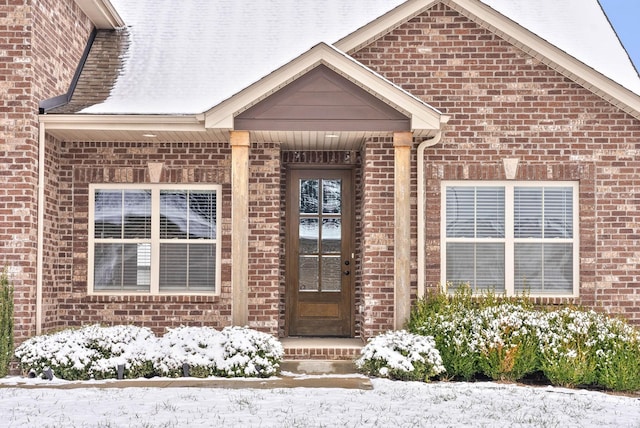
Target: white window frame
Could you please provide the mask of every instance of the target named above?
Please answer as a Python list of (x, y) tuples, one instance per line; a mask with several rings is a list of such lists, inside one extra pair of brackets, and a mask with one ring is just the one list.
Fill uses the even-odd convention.
[[(441, 181), (441, 286), (443, 291), (447, 291), (447, 280), (446, 276), (447, 270), (447, 242), (505, 242), (505, 288), (504, 293), (508, 296), (516, 296), (514, 276), (515, 265), (514, 260), (516, 243), (573, 243), (573, 282), (572, 293), (539, 293), (529, 292), (530, 297), (554, 297), (558, 298), (578, 297), (580, 280), (579, 259), (580, 238), (579, 221), (579, 183), (574, 181), (461, 181), (461, 180)], [(491, 238), (487, 239), (469, 238), (447, 238), (446, 232), (446, 201), (447, 187), (503, 187), (505, 191), (505, 238)], [(515, 187), (572, 187), (573, 219), (573, 238), (514, 238), (514, 191)]]
[[(215, 296), (220, 295), (221, 277), (221, 214), (222, 186), (209, 184), (141, 184), (108, 183), (104, 184), (89, 184), (88, 257), (87, 282), (89, 295), (116, 295), (139, 296), (168, 295), (198, 295)], [(151, 239), (139, 239), (151, 243), (151, 259), (150, 284), (149, 291), (107, 290), (94, 290), (95, 234), (95, 192), (101, 190), (151, 190)], [(206, 241), (215, 245), (215, 279), (214, 290), (210, 292), (199, 290), (195, 291), (183, 290), (160, 291), (159, 287), (160, 255), (160, 243), (168, 241), (160, 238), (160, 194), (161, 190), (186, 191), (213, 191), (216, 195), (216, 222), (215, 239)], [(113, 239), (113, 242), (122, 242), (122, 239)]]

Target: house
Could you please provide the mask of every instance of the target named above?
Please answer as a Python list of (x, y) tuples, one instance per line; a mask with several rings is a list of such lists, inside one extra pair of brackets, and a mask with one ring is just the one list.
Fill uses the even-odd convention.
[(15, 284), (16, 340), (42, 332), (89, 323), (133, 323), (159, 330), (180, 325), (247, 325), (280, 337), (311, 336), (366, 338), (402, 326), (414, 301), (434, 289), (468, 283), (476, 291), (492, 289), (511, 295), (526, 292), (539, 304), (576, 303), (640, 322), (640, 199), (640, 77), (596, 0), (412, 0), (214, 1), (41, 0), (0, 6), (2, 120), (0, 147), (0, 254)]

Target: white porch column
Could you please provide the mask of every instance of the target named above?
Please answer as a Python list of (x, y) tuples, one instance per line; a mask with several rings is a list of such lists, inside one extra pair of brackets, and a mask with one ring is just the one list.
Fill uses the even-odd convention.
[(413, 136), (411, 132), (395, 132), (393, 136), (394, 152), (394, 183), (395, 193), (394, 197), (395, 213), (394, 243), (395, 253), (394, 268), (395, 294), (394, 329), (401, 329), (409, 318), (411, 305), (410, 296), (410, 267), (411, 245), (411, 220), (410, 203), (411, 181), (411, 150), (413, 143)]
[(232, 192), (232, 248), (231, 252), (232, 260), (232, 325), (243, 326), (248, 325), (248, 213), (249, 191), (249, 161), (250, 139), (248, 131), (231, 131), (230, 139), (232, 163), (231, 170)]

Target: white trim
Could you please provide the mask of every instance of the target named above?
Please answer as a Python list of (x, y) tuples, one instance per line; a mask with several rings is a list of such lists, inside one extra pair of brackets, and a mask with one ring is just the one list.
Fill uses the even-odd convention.
[(42, 334), (43, 326), (43, 282), (44, 260), (44, 228), (45, 224), (44, 219), (46, 198), (45, 197), (45, 189), (46, 177), (45, 173), (46, 157), (46, 131), (44, 123), (40, 123), (39, 128), (38, 153), (38, 176), (37, 199), (37, 246), (36, 269), (35, 329), (37, 335)]
[(198, 115), (177, 116), (167, 115), (102, 115), (80, 114), (42, 114), (38, 116), (40, 123), (47, 123), (47, 130), (64, 130), (68, 129), (89, 130), (121, 130), (144, 131), (177, 131), (206, 132), (204, 125), (204, 115)]
[(579, 218), (579, 182), (575, 181), (478, 181), (442, 180), (441, 185), (441, 222), (440, 226), (441, 246), (440, 262), (441, 270), (441, 287), (446, 292), (447, 277), (446, 254), (447, 242), (469, 242), (468, 238), (446, 238), (446, 188), (455, 186), (468, 187), (505, 187), (505, 238), (474, 239), (474, 242), (505, 242), (505, 295), (512, 296), (516, 294), (514, 287), (514, 247), (516, 242), (549, 243), (551, 239), (518, 239), (513, 237), (514, 223), (513, 207), (514, 203), (513, 196), (515, 187), (571, 187), (573, 191), (573, 238), (553, 239), (553, 243), (573, 243), (573, 288), (571, 293), (530, 293), (530, 297), (574, 298), (579, 296), (580, 273), (579, 264), (580, 241)]
[(408, 0), (385, 14), (338, 41), (334, 45), (336, 48), (348, 53), (352, 53), (362, 47), (367, 45), (371, 42), (394, 29), (440, 2), (440, 0)]
[(426, 209), (426, 199), (424, 193), (425, 186), (424, 167), (424, 150), (428, 147), (436, 146), (442, 140), (442, 132), (438, 131), (435, 136), (431, 139), (426, 140), (419, 144), (417, 151), (417, 202), (418, 204), (417, 209), (418, 213), (417, 232), (418, 236), (417, 245), (417, 259), (418, 263), (417, 278), (417, 296), (419, 300), (426, 295), (425, 270), (426, 261), (425, 258), (425, 224), (427, 220), (425, 217)]
[(447, 122), (449, 117), (422, 101), (333, 47), (326, 44), (320, 43), (289, 63), (253, 84), (205, 113), (205, 128), (214, 128), (233, 129), (235, 116), (293, 81), (322, 63), (347, 78), (394, 108), (411, 117), (411, 130), (439, 130), (442, 124)]
[(115, 29), (124, 27), (125, 23), (111, 3), (110, 0), (75, 0), (76, 3), (87, 17), (89, 18), (97, 29)]
[[(160, 184), (150, 183), (90, 183), (89, 188), (89, 202), (87, 288), (88, 295), (154, 296), (189, 295), (211, 295), (216, 296), (220, 295), (221, 281), (221, 241), (222, 185), (197, 183), (186, 184), (180, 183), (164, 183)], [(94, 228), (95, 208), (94, 203), (96, 190), (104, 189), (125, 190), (148, 190), (152, 191), (151, 224), (151, 239), (135, 239), (130, 242), (148, 242), (151, 246), (151, 283), (149, 292), (129, 291), (117, 291), (113, 290), (97, 291), (93, 289), (94, 267), (95, 232)], [(160, 190), (207, 190), (216, 192), (216, 239), (205, 241), (208, 243), (215, 242), (216, 248), (216, 273), (214, 291), (210, 292), (197, 291), (197, 292), (182, 291), (160, 292), (159, 287), (159, 259), (160, 243), (164, 241), (159, 238), (160, 232), (160, 227), (158, 219), (160, 211)], [(123, 242), (123, 239), (113, 239), (112, 242)], [(105, 239), (100, 242), (110, 242)]]

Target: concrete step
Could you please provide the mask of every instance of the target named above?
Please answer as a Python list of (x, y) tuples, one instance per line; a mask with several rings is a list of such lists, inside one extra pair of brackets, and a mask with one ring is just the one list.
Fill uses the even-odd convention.
[(356, 374), (357, 370), (353, 360), (284, 360), (280, 366), (282, 372), (297, 375), (335, 375)]
[(284, 360), (346, 360), (351, 361), (359, 357), (363, 344), (361, 338), (319, 338), (297, 337), (289, 337), (280, 339), (285, 352)]
[(353, 374), (357, 373), (354, 360), (359, 357), (363, 344), (362, 340), (358, 338), (327, 338), (290, 337), (281, 339), (285, 354), (284, 360), (281, 366), (281, 371), (298, 375)]

